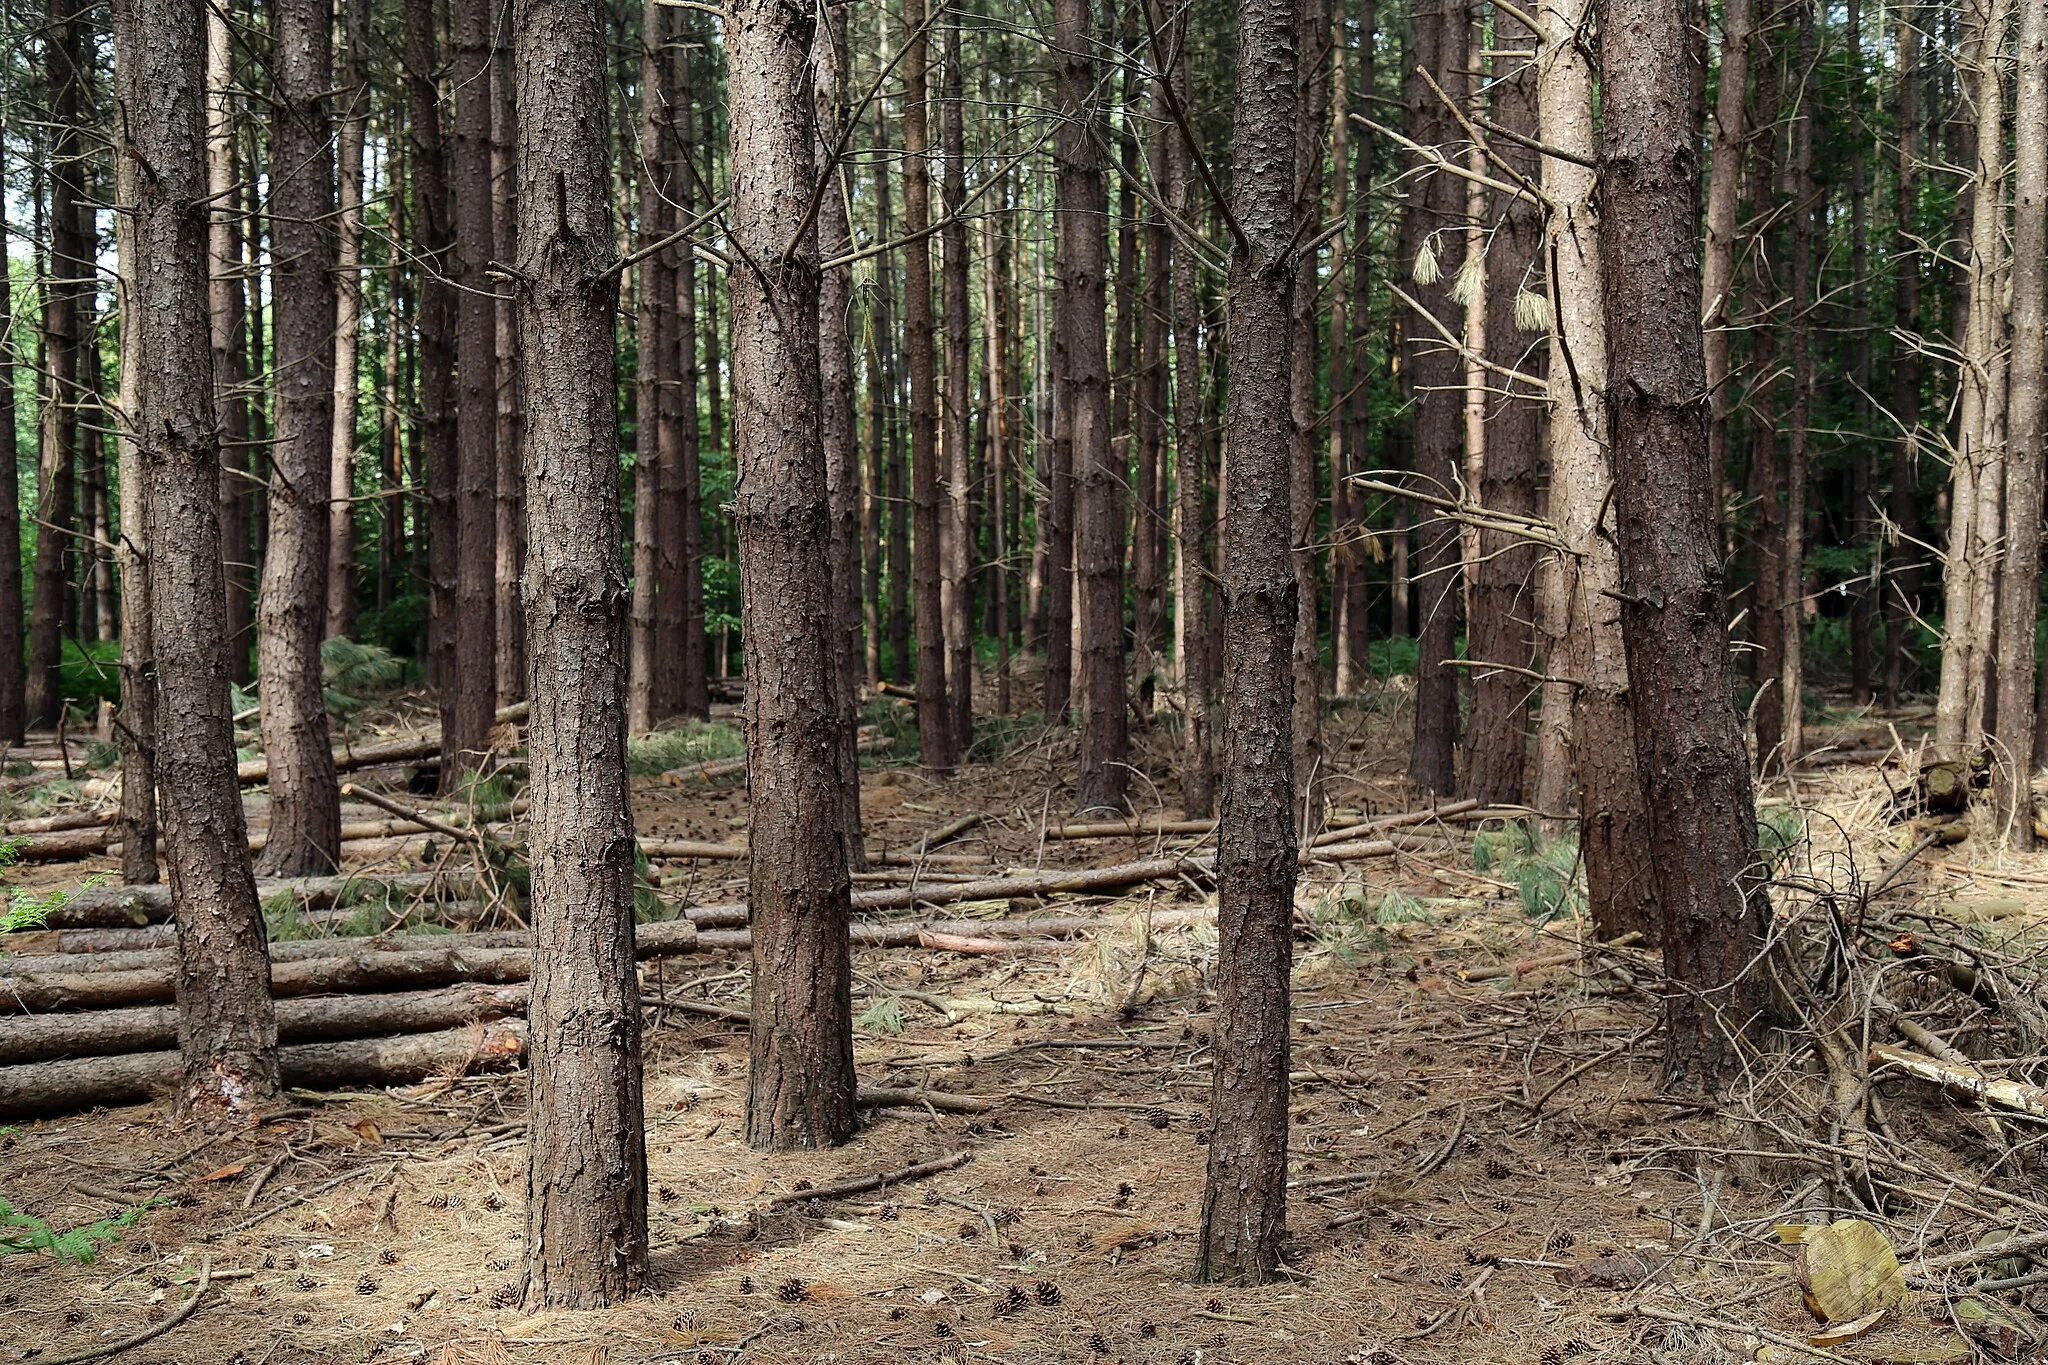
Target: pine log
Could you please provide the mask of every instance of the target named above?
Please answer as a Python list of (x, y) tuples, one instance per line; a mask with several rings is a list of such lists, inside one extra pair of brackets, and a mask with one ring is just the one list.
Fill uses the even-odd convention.
[(75, 811), (12, 821), (0, 826), (0, 835), (11, 836), (40, 834), (83, 829), (99, 828), (109, 825), (115, 816), (113, 812)]
[[(310, 1043), (444, 1030), (481, 1019), (523, 1015), (528, 1001), (526, 984), (497, 985), (467, 984), (443, 989), (392, 994), (331, 996), (288, 999), (277, 1003), (279, 1038), (281, 1043)], [(177, 1046), (176, 1007), (160, 1005), (135, 1008), (72, 1012), (15, 1018), (0, 1027), (0, 1065), (150, 1051)]]
[(1209, 877), (1213, 872), (1213, 859), (1168, 857), (1093, 869), (1023, 874), (972, 882), (860, 892), (853, 895), (853, 909), (858, 911), (1047, 895), (1058, 893), (1086, 893), (1120, 889), (1145, 882), (1169, 879), (1182, 875)]
[[(344, 895), (381, 889), (410, 895), (423, 894), (457, 897), (470, 894), (474, 881), (473, 874), (466, 870), (382, 875), (345, 874), (297, 879), (264, 879), (257, 882), (258, 897), (266, 900), (284, 891), (294, 894), (303, 908), (323, 908), (336, 904)], [(102, 886), (83, 889), (49, 915), (48, 926), (54, 928), (78, 928), (130, 926), (166, 920), (171, 912), (171, 891), (167, 883), (143, 886)]]
[[(439, 758), (440, 738), (437, 734), (356, 747), (344, 745), (332, 751), (336, 772), (349, 771), (385, 764)], [(238, 779), (244, 785), (261, 784), (268, 780), (268, 759), (256, 759), (238, 765)], [(529, 703), (522, 702), (497, 710), (493, 724), (524, 723), (529, 712)]]
[[(288, 1085), (314, 1089), (409, 1084), (431, 1077), (507, 1069), (523, 1058), (526, 1034), (524, 1020), (507, 1020), (431, 1033), (288, 1046), (278, 1049), (283, 1078)], [(175, 1087), (180, 1073), (179, 1054), (167, 1051), (36, 1063), (0, 1068), (0, 1120), (81, 1111), (92, 1107), (144, 1102)]]

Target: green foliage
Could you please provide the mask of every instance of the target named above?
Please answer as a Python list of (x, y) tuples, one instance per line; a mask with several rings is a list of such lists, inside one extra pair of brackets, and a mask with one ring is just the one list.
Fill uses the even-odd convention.
[(305, 915), (300, 899), (294, 891), (286, 889), (274, 893), (263, 901), (261, 906), (269, 939), (274, 942), (305, 939), (323, 936), (324, 929)]
[(1804, 816), (1795, 808), (1781, 805), (1760, 809), (1758, 813), (1758, 832), (1759, 854), (1772, 875), (1781, 872), (1806, 838)]
[(870, 730), (871, 746), (861, 754), (863, 766), (883, 767), (915, 762), (920, 754), (914, 710), (897, 699), (879, 694), (866, 705), (858, 722)]
[(422, 591), (394, 596), (385, 607), (361, 610), (357, 618), (357, 633), (363, 642), (376, 645), (394, 655), (417, 658), (423, 649), (429, 613), (429, 598)]
[(1420, 901), (1397, 889), (1392, 889), (1385, 893), (1374, 908), (1374, 920), (1381, 925), (1390, 925), (1408, 923), (1429, 923), (1432, 919), (1430, 912)]
[(745, 733), (736, 725), (692, 721), (644, 736), (631, 738), (628, 742), (628, 768), (634, 776), (652, 776), (689, 765), (739, 757), (745, 753)]
[(1018, 740), (1036, 733), (1042, 727), (1042, 716), (1038, 711), (1004, 716), (976, 716), (974, 737), (967, 756), (969, 763), (993, 763), (1003, 758)]
[(60, 690), (64, 699), (97, 705), (98, 701), (119, 702), (119, 641), (92, 642), (82, 645), (69, 637), (62, 641), (60, 672)]
[[(40, 929), (46, 925), (52, 913), (71, 901), (77, 893), (63, 888), (52, 888), (40, 893), (23, 890), (16, 891), (7, 902), (4, 911), (0, 911), (0, 933)], [(15, 839), (0, 845), (0, 869), (11, 865), (18, 860), (23, 841)], [(110, 873), (95, 873), (84, 880), (80, 889), (88, 889), (109, 883), (114, 879)]]
[(364, 705), (358, 694), (386, 691), (406, 680), (406, 663), (383, 646), (336, 637), (324, 641), (321, 647), (323, 679), (327, 709), (337, 714), (346, 714)]
[(1371, 672), (1375, 678), (1386, 679), (1399, 675), (1412, 676), (1416, 673), (1419, 659), (1419, 643), (1414, 637), (1403, 636), (1373, 638), (1369, 643), (1368, 650)]
[(1475, 869), (1514, 884), (1525, 914), (1540, 922), (1582, 911), (1584, 894), (1578, 882), (1578, 851), (1573, 838), (1545, 839), (1530, 827), (1516, 822), (1497, 832), (1488, 831), (1475, 835), (1473, 855)]
[(19, 1211), (6, 1199), (0, 1197), (0, 1254), (47, 1253), (62, 1261), (85, 1265), (93, 1261), (101, 1244), (118, 1240), (123, 1230), (132, 1225), (161, 1201), (153, 1199), (124, 1210), (115, 1216), (61, 1231), (55, 1230), (47, 1221)]
[(854, 1027), (862, 1033), (893, 1035), (900, 1034), (904, 1027), (900, 1002), (896, 996), (889, 994), (878, 994), (870, 1004), (854, 1019)]

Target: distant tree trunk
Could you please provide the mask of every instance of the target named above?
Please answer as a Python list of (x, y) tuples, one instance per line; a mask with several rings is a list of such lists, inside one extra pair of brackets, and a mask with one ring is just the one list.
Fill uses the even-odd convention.
[(75, 469), (80, 438), (78, 412), (82, 391), (82, 357), (90, 318), (93, 246), (83, 218), (92, 211), (86, 197), (83, 134), (89, 73), (86, 55), (91, 13), (63, 0), (50, 0), (42, 48), (49, 103), (49, 277), (44, 290), (44, 393), (32, 604), (29, 628), (26, 706), (33, 725), (55, 727), (63, 705), (60, 674), (71, 536), (75, 521)]
[(258, 869), (267, 876), (286, 876), (329, 871), (337, 864), (340, 841), (339, 797), (331, 754), (320, 650), (325, 611), (336, 314), (333, 125), (328, 102), (333, 90), (331, 8), (320, 0), (280, 0), (273, 12), (274, 127), (272, 135), (270, 208), (273, 275), (275, 406), (267, 543), (258, 608), (261, 726), (270, 775), (271, 822)]
[(1951, 465), (1949, 526), (1944, 577), (1943, 649), (1935, 719), (1935, 747), (1942, 756), (1953, 759), (1975, 754), (1982, 743), (1995, 620), (1986, 609), (1995, 602), (2002, 514), (2007, 340), (2002, 295), (2004, 252), (2003, 198), (2005, 137), (2002, 47), (2011, 20), (2011, 0), (1982, 0), (1958, 61), (1958, 85), (1969, 87), (1974, 105), (1976, 153), (1971, 181), (1967, 325), (1962, 340), (1957, 451)]
[(912, 517), (912, 584), (916, 640), (915, 683), (921, 764), (932, 772), (949, 773), (957, 763), (951, 726), (943, 613), (937, 380), (929, 238), (930, 215), (929, 44), (926, 0), (906, 0), (903, 21), (908, 49), (903, 62), (905, 155), (903, 163), (906, 279), (905, 327), (910, 383), (910, 493)]
[[(889, 257), (885, 253), (872, 259), (872, 301), (863, 341), (866, 397), (866, 468), (862, 525), (864, 576), (863, 624), (865, 635), (867, 681), (871, 688), (878, 688), (883, 676), (882, 659), (884, 630), (883, 571), (888, 483), (887, 447), (893, 391), (885, 367), (885, 345), (893, 286)], [(886, 165), (887, 129), (882, 109), (877, 108), (873, 140), (878, 149), (874, 176), (876, 240), (889, 239), (888, 190), (891, 178)], [(886, 624), (894, 630), (893, 612)]]
[[(116, 213), (120, 418), (109, 422), (116, 426), (121, 504), (118, 550), (123, 587), (120, 603), (120, 661), (117, 742), (121, 757), (121, 803), (119, 823), (123, 883), (152, 884), (158, 880), (157, 853), (158, 817), (155, 763), (155, 692), (153, 645), (147, 586), (149, 551), (146, 507), (150, 490), (138, 446), (142, 382), (138, 276), (141, 272), (135, 221), (128, 213)], [(123, 206), (137, 204), (136, 163), (130, 156), (115, 158), (116, 196)], [(115, 30), (117, 101), (123, 100), (121, 66), (135, 64), (134, 31), (124, 23)], [(200, 94), (180, 89), (181, 97), (200, 98)]]
[(148, 174), (127, 174), (136, 258), (150, 263), (134, 278), (138, 459), (145, 516), (146, 578), (129, 579), (129, 592), (150, 601), (157, 777), (174, 799), (165, 802), (166, 851), (177, 927), (176, 1001), (183, 1076), (181, 1104), (249, 1113), (277, 1094), (279, 1080), (265, 928), (246, 854), (244, 816), (236, 777), (219, 515), (221, 469), (210, 357), (207, 170), (203, 156), (206, 38), (199, 0), (117, 0), (114, 11), (123, 162), (131, 155)]
[(751, 171), (735, 178), (731, 220), (736, 248), (765, 267), (732, 274), (735, 406), (738, 415), (736, 509), (744, 586), (752, 857), (749, 880), (753, 923), (753, 992), (747, 1127), (748, 1143), (760, 1151), (839, 1145), (856, 1132), (848, 937), (850, 894), (842, 811), (827, 475), (819, 421), (818, 243), (804, 216), (816, 182), (808, 76), (815, 9), (796, 0), (738, 0), (728, 31), (733, 163)]
[[(0, 745), (20, 744), (25, 736), (27, 718), (24, 693), (26, 681), (25, 634), (21, 566), (21, 520), (15, 380), (15, 323), (10, 271), (0, 270)], [(6, 256), (9, 238), (4, 202), (0, 202), (0, 259)]]
[[(1522, 804), (1528, 748), (1528, 703), (1533, 691), (1527, 672), (1534, 663), (1537, 556), (1533, 544), (1498, 532), (1481, 531), (1472, 594), (1469, 653), (1475, 665), (1466, 791), (1487, 805)], [(1485, 249), (1487, 357), (1500, 367), (1541, 375), (1543, 365), (1523, 318), (1522, 296), (1544, 237), (1540, 208), (1531, 198), (1494, 191), (1493, 220)], [(1512, 381), (1489, 374), (1486, 419), (1486, 455), (1479, 499), (1488, 511), (1534, 516), (1537, 512), (1543, 424), (1541, 409), (1534, 399), (1502, 396), (1497, 390), (1518, 388)], [(1511, 69), (1496, 72), (1491, 91), (1493, 123), (1532, 141), (1538, 133), (1536, 74), (1533, 64), (1510, 58)], [(1496, 176), (1512, 183), (1539, 179), (1539, 155), (1504, 135), (1490, 143), (1495, 165), (1513, 168), (1516, 174)], [(1498, 48), (1517, 51), (1533, 45), (1536, 37), (1504, 10), (1496, 10), (1492, 43)]]
[(648, 1279), (647, 1185), (633, 904), (634, 837), (625, 757), (625, 585), (621, 555), (614, 320), (617, 304), (617, 252), (608, 194), (607, 57), (602, 8), (590, 0), (518, 0), (516, 23), (518, 262), (525, 275), (516, 288), (527, 416), (524, 467), (529, 536), (525, 581), (531, 684), (533, 974), (529, 1012), (530, 1085), (525, 1300), (529, 1308), (598, 1308), (644, 1290)]
[[(1296, 811), (1304, 837), (1321, 818), (1320, 783), (1330, 775), (1324, 771), (1321, 725), (1321, 673), (1318, 626), (1321, 596), (1315, 551), (1319, 497), (1315, 475), (1317, 435), (1321, 424), (1315, 380), (1319, 289), (1295, 289), (1290, 305), (1291, 410), (1290, 415), (1291, 561), (1297, 586), (1297, 619), (1292, 646), (1294, 775), (1298, 785)], [(1301, 89), (1295, 146), (1294, 191), (1298, 211), (1305, 221), (1322, 221), (1324, 189), (1324, 141), (1329, 105), (1330, 0), (1299, 0), (1297, 48)], [(1306, 276), (1313, 283), (1318, 275), (1311, 255)]]
[[(1184, 710), (1180, 759), (1183, 809), (1189, 818), (1207, 818), (1213, 808), (1215, 772), (1211, 727), (1207, 620), (1209, 519), (1200, 357), (1199, 263), (1190, 252), (1172, 276), (1171, 295), (1174, 359), (1174, 433), (1178, 666)], [(1192, 151), (1181, 129), (1167, 133), (1166, 195), (1174, 216), (1183, 224), (1195, 222)], [(1175, 17), (1162, 38), (1175, 56), (1166, 75), (1183, 110), (1189, 107), (1191, 62), (1185, 48), (1186, 17)]]
[[(1123, 810), (1127, 785), (1128, 728), (1123, 669), (1123, 525), (1120, 493), (1124, 482), (1110, 428), (1106, 325), (1107, 195), (1096, 131), (1096, 68), (1089, 0), (1057, 0), (1054, 16), (1060, 122), (1055, 141), (1055, 272), (1063, 359), (1058, 380), (1063, 421), (1073, 473), (1073, 556), (1077, 587), (1081, 731), (1075, 799), (1076, 810)], [(1061, 590), (1050, 583), (1052, 615), (1048, 625), (1050, 647), (1059, 645)]]
[(1996, 722), (1999, 798), (2004, 836), (2013, 848), (2029, 851), (2034, 845), (2031, 785), (2037, 743), (2035, 701), (2037, 675), (2035, 639), (2038, 618), (2043, 496), (2043, 443), (2048, 440), (2048, 272), (2048, 130), (2048, 0), (2021, 0), (2015, 139), (2010, 448), (2006, 466), (2004, 576), (2000, 597)]
[[(1849, 638), (1851, 696), (1860, 706), (1876, 700), (1873, 679), (1875, 590), (1878, 583), (1873, 477), (1875, 441), (1870, 438), (1872, 355), (1869, 290), (1867, 138), (1852, 138), (1850, 174), (1851, 294), (1849, 375), (1855, 391), (1853, 407), (1858, 433), (1850, 449), (1849, 516), (1850, 541), (1859, 559), (1868, 557), (1869, 568), (1850, 587)], [(1863, 14), (1860, 0), (1846, 0), (1843, 31), (1850, 76), (1849, 96), (1860, 117), (1867, 81), (1862, 36)]]
[[(889, 586), (890, 677), (898, 683), (911, 678), (911, 582), (912, 578), (910, 478), (906, 463), (901, 363), (896, 326), (896, 281), (888, 256), (877, 257), (878, 304), (875, 325), (885, 395), (886, 454), (883, 493), (887, 508), (887, 574)], [(892, 241), (891, 192), (888, 158), (876, 161), (876, 216), (878, 240)], [(887, 142), (884, 125), (877, 119), (877, 140), (886, 148)]]
[(636, 268), (636, 354), (633, 492), (633, 585), (630, 605), (631, 651), (628, 698), (628, 727), (631, 734), (651, 731), (659, 712), (657, 679), (664, 657), (681, 642), (663, 636), (656, 627), (661, 555), (660, 492), (668, 456), (675, 455), (672, 415), (663, 413), (664, 386), (673, 387), (675, 280), (671, 253), (652, 249), (676, 228), (665, 131), (671, 117), (666, 86), (668, 8), (652, 0), (642, 6), (639, 142), (634, 173), (638, 188), (636, 253), (646, 253)]
[[(1415, 725), (1408, 768), (1409, 782), (1424, 792), (1447, 794), (1455, 789), (1459, 718), (1459, 670), (1451, 666), (1458, 630), (1460, 540), (1456, 524), (1432, 514), (1419, 529), (1412, 571), (1420, 601)], [(1414, 394), (1414, 467), (1425, 492), (1448, 497), (1459, 484), (1463, 451), (1463, 365), (1456, 352), (1447, 348), (1426, 319), (1409, 324), (1407, 368)], [(1465, 232), (1453, 226), (1464, 218), (1465, 182), (1444, 171), (1427, 174), (1405, 213), (1402, 269), (1414, 276), (1417, 303), (1455, 334), (1459, 308), (1451, 299), (1451, 286), (1464, 268)], [(1454, 100), (1464, 96), (1468, 0), (1421, 0), (1415, 18), (1415, 69), (1429, 71)], [(1441, 101), (1412, 75), (1405, 100), (1415, 140), (1428, 146), (1454, 141)]]
[[(1368, 377), (1377, 362), (1371, 351), (1373, 240), (1380, 210), (1373, 200), (1372, 189), (1377, 142), (1370, 129), (1356, 128), (1357, 145), (1352, 196), (1351, 296), (1346, 343), (1350, 353), (1349, 382), (1342, 474), (1349, 476), (1367, 467), (1373, 385)], [(1346, 484), (1343, 501), (1346, 518), (1344, 548), (1350, 567), (1343, 610), (1347, 653), (1351, 663), (1354, 688), (1373, 676), (1368, 644), (1370, 604), (1365, 533), (1365, 498), (1362, 490)], [(1377, 0), (1359, 0), (1356, 89), (1368, 99), (1377, 93), (1375, 50), (1378, 21)], [(1348, 125), (1349, 111), (1339, 108), (1339, 118)], [(1406, 633), (1404, 624), (1393, 633)]]
[(362, 253), (365, 220), (364, 197), (364, 159), (370, 96), (368, 80), (369, 0), (343, 0), (341, 14), (345, 52), (340, 92), (341, 116), (338, 141), (337, 329), (334, 340), (334, 365), (326, 611), (324, 638), (352, 637), (355, 630), (354, 464), (359, 391), (358, 360), (363, 320)]
[[(704, 552), (695, 252), (687, 245), (676, 252), (675, 347), (678, 359), (674, 401), (678, 425), (675, 461), (664, 465), (665, 488), (659, 505), (662, 522), (661, 592), (656, 602), (657, 632), (670, 640), (677, 664), (680, 714), (699, 721), (709, 718), (703, 566)], [(695, 216), (697, 183), (690, 161), (696, 154), (695, 58), (690, 46), (696, 32), (688, 11), (684, 12), (674, 54), (674, 154), (681, 168), (672, 178), (678, 216)]]
[(1356, 404), (1350, 388), (1352, 298), (1346, 282), (1346, 268), (1369, 253), (1368, 236), (1356, 233), (1350, 218), (1352, 183), (1350, 176), (1351, 147), (1350, 64), (1344, 14), (1330, 15), (1332, 134), (1331, 138), (1331, 223), (1345, 225), (1331, 241), (1330, 289), (1328, 342), (1329, 443), (1328, 563), (1333, 694), (1340, 697), (1356, 692), (1359, 659), (1353, 657), (1349, 614), (1352, 604), (1352, 581), (1360, 570), (1350, 511), (1351, 490), (1348, 482)]
[[(1155, 694), (1165, 653), (1165, 566), (1168, 518), (1164, 445), (1169, 383), (1168, 361), (1172, 276), (1172, 230), (1155, 206), (1145, 208), (1143, 293), (1135, 306), (1139, 334), (1135, 391), (1136, 507), (1132, 556), (1135, 660), (1139, 714), (1150, 719), (1156, 712)], [(1137, 157), (1137, 140), (1134, 134), (1127, 140), (1123, 182), (1126, 197), (1134, 200), (1143, 173)], [(1146, 155), (1152, 167), (1164, 167), (1166, 141), (1174, 135), (1167, 120), (1160, 121), (1151, 139)], [(1126, 94), (1130, 108), (1140, 108), (1136, 88)], [(1164, 102), (1154, 96), (1154, 111)], [(1127, 81), (1138, 79), (1127, 68)]]
[(973, 578), (971, 442), (969, 395), (971, 381), (970, 266), (965, 210), (967, 153), (964, 129), (960, 15), (954, 13), (944, 21), (941, 130), (943, 162), (942, 306), (945, 343), (942, 430), (946, 495), (942, 531), (942, 622), (945, 643), (949, 741), (955, 762), (965, 759), (973, 738)]
[(1796, 21), (1799, 27), (1797, 111), (1792, 132), (1793, 228), (1792, 301), (1797, 310), (1792, 321), (1794, 395), (1785, 469), (1785, 504), (1779, 560), (1780, 572), (1776, 693), (1780, 700), (1782, 720), (1776, 748), (1776, 763), (1789, 775), (1803, 752), (1803, 651), (1805, 616), (1805, 530), (1810, 434), (1816, 380), (1813, 335), (1816, 215), (1825, 211), (1813, 177), (1813, 101), (1817, 93), (1812, 76), (1816, 61), (1813, 7), (1802, 3)]
[(1598, 152), (1592, 65), (1579, 40), (1593, 0), (1572, 0), (1543, 7), (1537, 72), (1540, 142), (1579, 158), (1544, 157), (1540, 180), (1550, 208), (1544, 245), (1551, 304), (1550, 414), (1544, 431), (1550, 462), (1549, 518), (1572, 553), (1556, 557), (1545, 577), (1546, 680), (1542, 703), (1545, 767), (1537, 804), (1548, 815), (1576, 806), (1580, 849), (1596, 929), (1607, 940), (1634, 930), (1653, 943), (1661, 937), (1643, 787), (1639, 779), (1619, 602), (1620, 570), (1610, 509), (1613, 485), (1603, 444), (1610, 423), (1604, 383), (1608, 364), (1594, 162)]
[[(825, 269), (819, 281), (820, 429), (829, 521), (831, 604), (830, 649), (837, 707), (842, 829), (849, 868), (865, 871), (867, 863), (863, 839), (857, 740), (862, 659), (860, 568), (860, 461), (855, 435), (855, 395), (849, 320), (853, 304), (852, 265)], [(818, 194), (818, 254), (821, 262), (846, 254), (853, 248), (842, 171), (834, 152), (847, 124), (846, 77), (849, 60), (846, 6), (825, 6), (810, 55), (817, 123), (816, 174), (825, 178)]]
[(1699, 277), (1692, 267), (1699, 228), (1700, 109), (1673, 93), (1692, 89), (1704, 52), (1695, 46), (1684, 8), (1659, 0), (1602, 0), (1601, 250), (1608, 345), (1609, 442), (1615, 473), (1623, 623), (1638, 762), (1650, 819), (1650, 852), (1663, 919), (1668, 1080), (1709, 1093), (1739, 1073), (1742, 1040), (1760, 1021), (1766, 994), (1756, 960), (1770, 911), (1758, 855), (1749, 765), (1730, 687), (1721, 555), (1716, 520), (1718, 473), (1709, 463)]
[(1240, 5), (1232, 185), (1235, 236), (1230, 279), (1228, 433), (1224, 778), (1218, 852), (1219, 931), (1214, 1071), (1196, 1279), (1264, 1283), (1279, 1267), (1285, 1224), (1288, 1165), (1290, 981), (1296, 857), (1293, 819), (1292, 646), (1297, 620), (1289, 495), (1291, 294), (1295, 285), (1298, 6), (1295, 0), (1246, 0)]
[(251, 557), (251, 513), (255, 487), (249, 478), (251, 419), (248, 393), (242, 227), (237, 194), (236, 135), (233, 101), (233, 55), (226, 15), (212, 6), (205, 10), (207, 30), (207, 191), (210, 199), (208, 296), (215, 407), (221, 426), (223, 472), (219, 518), (226, 587), (226, 625), (231, 679), (238, 684), (250, 681), (254, 575)]
[(1707, 315), (1705, 322), (1705, 359), (1710, 407), (1710, 451), (1714, 470), (1725, 471), (1730, 410), (1731, 340), (1734, 328), (1734, 281), (1742, 176), (1750, 133), (1746, 122), (1754, 22), (1753, 0), (1724, 0), (1720, 20), (1719, 81), (1714, 108), (1703, 265), (1703, 294)]
[(998, 186), (996, 211), (983, 220), (984, 253), (983, 294), (985, 357), (984, 368), (989, 388), (989, 413), (986, 426), (989, 518), (991, 541), (986, 595), (992, 605), (993, 629), (997, 649), (996, 708), (998, 716), (1010, 715), (1012, 622), (1009, 558), (1013, 547), (1009, 525), (1012, 512), (1009, 366), (1014, 310), (1009, 282), (1012, 242), (1009, 226), (1008, 183)]
[[(526, 696), (526, 650), (520, 588), (525, 528), (521, 452), (523, 425), (521, 358), (517, 352), (515, 302), (500, 288), (494, 306), (497, 401), (495, 507), (495, 694), (498, 707), (510, 705)], [(511, 37), (513, 0), (501, 0), (493, 27), (492, 77), (494, 104), (492, 158), (494, 245), (507, 254), (515, 250), (517, 207), (514, 193), (517, 113), (512, 93), (516, 82)]]
[(433, 0), (405, 0), (407, 121), (410, 140), (413, 220), (412, 249), (417, 259), (417, 372), (419, 423), (414, 452), (414, 472), (425, 486), (424, 538), (429, 609), (424, 662), (428, 681), (436, 684), (452, 675), (456, 624), (454, 578), (458, 531), (455, 496), (456, 455), (455, 366), (456, 298), (451, 282), (454, 239), (438, 79), (440, 65)]
[(453, 150), (457, 303), (457, 545), (454, 673), (438, 681), (442, 717), (440, 781), (442, 794), (453, 794), (487, 761), (496, 693), (496, 596), (497, 380), (495, 287), (485, 272), (496, 251), (490, 167), (494, 105), (491, 88), (491, 0), (452, 0), (455, 55), (450, 79), (457, 95)]
[(1916, 624), (1920, 575), (1916, 562), (1922, 552), (1908, 537), (1918, 538), (1917, 471), (1921, 406), (1919, 351), (1911, 338), (1919, 329), (1921, 264), (1918, 219), (1919, 148), (1921, 132), (1920, 11), (1917, 0), (1901, 0), (1895, 10), (1897, 169), (1893, 258), (1895, 275), (1893, 339), (1889, 356), (1893, 382), (1892, 416), (1901, 433), (1892, 448), (1887, 511), (1889, 521), (1884, 592), (1885, 653), (1882, 698), (1887, 707), (1897, 707), (1906, 682), (1908, 639)]

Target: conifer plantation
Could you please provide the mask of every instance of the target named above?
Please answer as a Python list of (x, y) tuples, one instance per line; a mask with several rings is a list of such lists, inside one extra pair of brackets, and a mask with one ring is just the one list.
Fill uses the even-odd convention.
[(0, 1272), (0, 1360), (236, 1362), (1303, 1362), (1356, 1365), (2038, 1360), (2047, 1352), (2048, 708), (2042, 573), (2048, 449), (2048, 0), (0, 0)]

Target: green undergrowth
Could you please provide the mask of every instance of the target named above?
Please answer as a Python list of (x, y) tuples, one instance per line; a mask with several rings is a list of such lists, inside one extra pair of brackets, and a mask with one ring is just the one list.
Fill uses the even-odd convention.
[(101, 1245), (118, 1240), (121, 1234), (161, 1201), (150, 1200), (123, 1210), (114, 1216), (60, 1231), (43, 1219), (21, 1212), (8, 1200), (0, 1197), (0, 1254), (49, 1254), (59, 1260), (84, 1265), (93, 1262)]
[(631, 738), (628, 742), (629, 771), (635, 776), (649, 777), (689, 765), (740, 757), (745, 751), (745, 734), (738, 725), (690, 721), (646, 735)]
[(1579, 877), (1579, 858), (1575, 838), (1547, 839), (1529, 826), (1514, 822), (1497, 831), (1482, 831), (1474, 837), (1473, 860), (1475, 871), (1512, 883), (1526, 915), (1540, 922), (1581, 914), (1585, 908), (1584, 890)]

